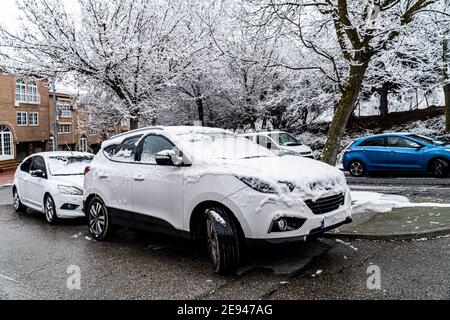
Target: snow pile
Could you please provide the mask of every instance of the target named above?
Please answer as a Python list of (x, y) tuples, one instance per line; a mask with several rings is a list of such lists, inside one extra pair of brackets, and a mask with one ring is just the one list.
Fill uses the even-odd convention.
[(375, 192), (356, 191), (352, 191), (351, 195), (352, 199), (352, 208), (353, 214), (363, 213), (368, 211), (384, 213), (392, 211), (392, 209), (396, 208), (429, 207), (439, 207), (446, 208), (450, 207), (450, 203), (413, 203), (409, 201), (409, 199), (403, 196), (387, 194), (383, 194)]

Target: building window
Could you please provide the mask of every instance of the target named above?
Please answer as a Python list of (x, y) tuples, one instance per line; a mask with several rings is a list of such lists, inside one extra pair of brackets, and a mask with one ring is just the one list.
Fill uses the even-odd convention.
[(71, 125), (67, 124), (60, 124), (58, 128), (58, 132), (59, 134), (66, 133), (70, 133), (71, 131)]
[(17, 125), (20, 126), (26, 126), (27, 124), (27, 113), (25, 112), (17, 112)]
[(59, 116), (65, 118), (72, 117), (71, 104), (69, 101), (57, 101), (57, 108), (59, 112)]
[(87, 139), (85, 137), (81, 137), (83, 138), (80, 138), (80, 143), (79, 148), (81, 152), (86, 152), (87, 150)]
[(19, 102), (25, 102), (27, 101), (26, 96), (26, 84), (24, 80), (20, 79), (16, 80), (16, 101)]
[(28, 102), (33, 103), (38, 103), (37, 85), (36, 81), (33, 80), (28, 82), (28, 87), (27, 85), (28, 93)]
[(39, 124), (39, 116), (37, 112), (29, 112), (28, 115), (28, 125), (33, 126), (38, 126)]

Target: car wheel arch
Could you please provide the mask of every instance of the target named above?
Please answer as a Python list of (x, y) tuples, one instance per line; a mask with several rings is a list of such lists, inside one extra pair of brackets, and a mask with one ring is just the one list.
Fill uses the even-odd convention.
[(233, 222), (237, 229), (239, 240), (245, 240), (245, 235), (240, 222), (232, 210), (222, 203), (215, 201), (203, 201), (196, 206), (193, 210), (190, 217), (189, 228), (190, 234), (192, 239), (197, 240), (202, 239), (203, 224), (207, 221), (203, 219), (202, 215), (205, 211), (208, 208), (216, 206), (219, 206), (227, 210), (230, 216), (233, 220)]

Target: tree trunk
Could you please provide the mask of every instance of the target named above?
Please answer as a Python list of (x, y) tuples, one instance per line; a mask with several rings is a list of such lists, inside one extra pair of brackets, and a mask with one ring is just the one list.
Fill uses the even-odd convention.
[(346, 84), (342, 95), (337, 105), (336, 111), (330, 126), (326, 143), (322, 153), (321, 159), (322, 161), (331, 165), (336, 165), (338, 150), (341, 143), (342, 136), (345, 130), (347, 123), (356, 103), (365, 73), (368, 65), (368, 60), (360, 65), (354, 65), (350, 67), (348, 80)]
[(203, 99), (199, 98), (197, 98), (196, 101), (198, 113), (198, 119), (204, 126), (204, 112)]
[(378, 91), (378, 92), (380, 96), (380, 102), (379, 106), (380, 114), (381, 116), (385, 116), (388, 115), (389, 111), (388, 106), (388, 93), (389, 95), (388, 83), (383, 83), (382, 87)]
[(138, 129), (139, 123), (139, 119), (135, 118), (131, 118), (130, 121), (130, 130), (133, 130)]
[(445, 123), (446, 129), (445, 127), (446, 132), (450, 132), (450, 83), (444, 86), (445, 108), (445, 115), (446, 119)]

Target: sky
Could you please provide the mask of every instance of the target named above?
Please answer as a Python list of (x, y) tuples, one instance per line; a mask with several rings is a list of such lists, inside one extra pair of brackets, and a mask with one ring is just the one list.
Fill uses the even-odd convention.
[(9, 28), (10, 29), (15, 29), (18, 25), (18, 18), (19, 14), (15, 4), (15, 0), (0, 0), (0, 24)]

